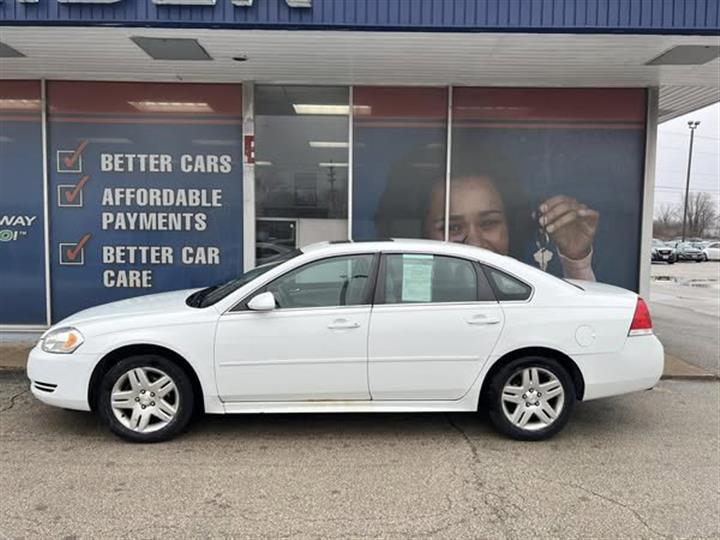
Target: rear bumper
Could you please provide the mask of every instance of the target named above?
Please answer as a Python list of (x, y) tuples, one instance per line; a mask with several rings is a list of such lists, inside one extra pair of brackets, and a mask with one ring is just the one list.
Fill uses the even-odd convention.
[(67, 355), (46, 353), (36, 346), (29, 354), (27, 366), (27, 375), (31, 382), (31, 390), (34, 396), (41, 401), (50, 405), (70, 409), (89, 411), (90, 407), (88, 401), (88, 387), (91, 374), (97, 359), (96, 355), (77, 352)]
[(664, 366), (664, 352), (662, 344), (654, 335), (628, 337), (623, 348), (619, 352), (608, 354), (581, 355), (575, 358), (576, 362), (582, 373), (585, 383), (584, 400), (589, 400), (617, 395), (652, 388), (659, 380), (662, 375)]

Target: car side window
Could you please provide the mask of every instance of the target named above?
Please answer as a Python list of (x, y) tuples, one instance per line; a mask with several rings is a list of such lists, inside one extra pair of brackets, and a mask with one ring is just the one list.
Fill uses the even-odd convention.
[(530, 296), (532, 292), (532, 288), (528, 285), (517, 279), (495, 268), (484, 266), (483, 267), (499, 301), (520, 301), (527, 300)]
[(363, 254), (326, 259), (305, 265), (278, 278), (262, 290), (274, 293), (277, 309), (326, 307), (360, 305), (367, 303), (368, 291), (374, 256), (370, 254)]
[(386, 304), (414, 303), (474, 302), (480, 300), (496, 301), (494, 296), (484, 277), (479, 278), (473, 263), (467, 260), (451, 257), (426, 254), (388, 254), (385, 258), (384, 287), (384, 300)]

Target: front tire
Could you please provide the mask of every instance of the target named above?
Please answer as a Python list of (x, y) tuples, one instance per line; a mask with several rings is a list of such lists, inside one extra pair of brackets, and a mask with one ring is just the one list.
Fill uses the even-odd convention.
[(98, 410), (102, 419), (115, 434), (128, 441), (149, 443), (164, 441), (172, 438), (186, 428), (192, 416), (194, 401), (192, 385), (186, 373), (178, 366), (166, 358), (158, 355), (140, 355), (122, 359), (104, 375), (100, 384), (98, 399)]
[(488, 391), (490, 419), (498, 431), (516, 440), (533, 441), (547, 439), (562, 430), (569, 419), (576, 401), (575, 387), (571, 377), (563, 366), (553, 358), (535, 357), (526, 357), (514, 360), (505, 365), (492, 377)]

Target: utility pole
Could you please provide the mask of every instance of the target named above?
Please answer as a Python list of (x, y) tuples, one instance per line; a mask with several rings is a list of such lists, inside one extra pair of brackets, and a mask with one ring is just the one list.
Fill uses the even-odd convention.
[(690, 130), (690, 140), (688, 160), (686, 184), (683, 219), (682, 226), (682, 242), (685, 242), (686, 236), (686, 223), (688, 206), (689, 192), (689, 187), (691, 171), (692, 155), (695, 129), (700, 125), (700, 121), (689, 121), (688, 126)]

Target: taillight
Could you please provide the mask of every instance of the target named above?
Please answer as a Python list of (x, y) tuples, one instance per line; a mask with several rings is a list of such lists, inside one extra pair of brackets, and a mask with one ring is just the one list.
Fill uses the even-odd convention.
[(628, 334), (630, 336), (645, 335), (652, 334), (652, 323), (649, 310), (645, 302), (642, 298), (638, 297), (631, 325)]

